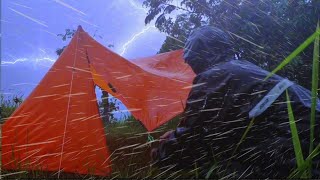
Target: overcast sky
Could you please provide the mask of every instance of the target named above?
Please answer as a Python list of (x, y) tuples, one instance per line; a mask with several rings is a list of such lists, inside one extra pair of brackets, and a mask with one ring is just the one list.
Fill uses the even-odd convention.
[(1, 91), (7, 95), (12, 94), (20, 94), (26, 97), (39, 82), (57, 58), (55, 51), (58, 48), (68, 44), (69, 41), (64, 42), (56, 34), (64, 33), (66, 28), (75, 29), (79, 25), (98, 41), (104, 45), (113, 44), (114, 48), (112, 50), (126, 58), (131, 59), (153, 55), (159, 50), (165, 38), (165, 34), (159, 32), (152, 24), (145, 26), (144, 21), (147, 11), (142, 6), (142, 0), (26, 0), (1, 0), (1, 41), (2, 45), (1, 54)]

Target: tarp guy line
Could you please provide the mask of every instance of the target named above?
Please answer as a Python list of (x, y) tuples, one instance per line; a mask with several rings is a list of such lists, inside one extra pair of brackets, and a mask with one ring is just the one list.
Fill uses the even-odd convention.
[(78, 31), (77, 36), (76, 47), (75, 52), (73, 66), (70, 86), (68, 102), (67, 109), (65, 124), (64, 131), (62, 146), (60, 159), (58, 175), (58, 179), (60, 177), (61, 167), (63, 153), (64, 149), (65, 137), (66, 133), (67, 123), (69, 112), (70, 103), (71, 95), (72, 90), (73, 82), (75, 67), (76, 58), (78, 49), (79, 33)]

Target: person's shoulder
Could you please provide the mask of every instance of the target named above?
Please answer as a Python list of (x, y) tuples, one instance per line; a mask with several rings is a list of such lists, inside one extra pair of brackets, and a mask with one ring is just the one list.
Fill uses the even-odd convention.
[(209, 68), (205, 71), (202, 74), (201, 72), (202, 76), (206, 76), (214, 74), (220, 74), (226, 72), (227, 72), (232, 69), (232, 67), (236, 65), (237, 64), (232, 64), (234, 63), (232, 62), (236, 60), (231, 60), (223, 62), (222, 62), (218, 64), (217, 64), (214, 66)]
[(241, 59), (237, 60), (235, 59), (231, 59), (226, 61), (225, 61), (215, 65), (209, 68), (205, 71), (201, 73), (198, 74), (196, 78), (198, 80), (203, 80), (209, 78), (215, 77), (219, 77), (223, 76), (224, 77), (227, 75), (232, 76), (239, 73), (242, 74), (250, 74), (251, 71), (263, 71), (263, 69), (262, 69), (256, 65), (246, 60)]
[(225, 62), (209, 68), (205, 71), (197, 75), (198, 82), (199, 81), (204, 81), (218, 79), (224, 79), (221, 77), (225, 77), (228, 74), (230, 74), (230, 72), (227, 67), (229, 66), (224, 64), (228, 62)]
[(258, 67), (257, 65), (245, 59), (235, 59), (237, 60), (228, 61), (231, 63), (228, 65), (241, 66), (251, 66)]

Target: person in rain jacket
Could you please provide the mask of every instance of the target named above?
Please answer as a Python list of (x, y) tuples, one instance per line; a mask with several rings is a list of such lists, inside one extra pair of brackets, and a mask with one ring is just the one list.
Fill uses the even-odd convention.
[[(177, 129), (166, 133), (160, 137), (160, 145), (151, 151), (152, 159), (160, 166), (166, 166), (172, 168), (193, 169), (197, 166), (204, 177), (210, 170), (217, 179), (223, 176), (247, 178), (286, 178), (297, 167), (288, 116), (286, 93), (287, 90), (293, 110), (299, 135), (304, 158), (308, 156), (309, 149), (311, 96), (310, 91), (276, 74), (265, 80), (269, 72), (245, 60), (235, 60), (230, 39), (227, 33), (217, 28), (209, 26), (203, 26), (192, 31), (187, 40), (184, 50), (184, 58), (196, 74), (187, 102), (184, 114)], [(320, 104), (318, 100), (316, 109), (317, 113), (314, 145), (319, 145), (319, 120)], [(320, 165), (317, 156), (313, 166), (313, 174), (319, 178)], [(250, 122), (253, 124), (243, 141), (239, 143)]]

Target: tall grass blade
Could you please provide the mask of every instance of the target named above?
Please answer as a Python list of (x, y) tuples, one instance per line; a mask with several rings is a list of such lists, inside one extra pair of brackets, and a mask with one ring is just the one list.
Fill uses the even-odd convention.
[(301, 146), (299, 137), (293, 113), (290, 101), (290, 98), (288, 94), (288, 91), (286, 90), (287, 105), (288, 111), (289, 121), (291, 132), (294, 149), (296, 159), (298, 167), (299, 169), (304, 163), (304, 161)]
[[(318, 94), (318, 90), (319, 72), (319, 34), (318, 34), (315, 39), (314, 43), (313, 60), (312, 80), (312, 97), (311, 108), (310, 133), (310, 141), (309, 154), (313, 151), (314, 135), (315, 121), (317, 100)], [(316, 31), (319, 31), (319, 22), (318, 22)]]
[(194, 166), (195, 164), (195, 173), (196, 179), (199, 179), (199, 174), (197, 164), (196, 160)]
[(288, 178), (291, 179), (296, 179), (301, 177), (303, 172), (305, 172), (309, 167), (311, 161), (312, 163), (312, 159), (319, 155), (320, 153), (320, 144), (318, 144), (318, 146), (314, 149), (312, 153), (310, 153), (308, 157), (306, 159), (304, 163), (300, 168), (296, 168), (289, 176)]
[(313, 42), (317, 35), (318, 36), (320, 33), (320, 31), (318, 30), (309, 37), (297, 48), (287, 57), (280, 63), (280, 65), (273, 70), (264, 80), (266, 80), (280, 70), (289, 63), (299, 54), (307, 47)]
[[(314, 136), (315, 120), (316, 116), (316, 109), (318, 93), (318, 89), (319, 71), (319, 34), (318, 34), (315, 39), (314, 44), (313, 58), (312, 83), (312, 91), (311, 95), (312, 97), (311, 106), (311, 110), (310, 129), (310, 139), (309, 154), (312, 153), (313, 150)], [(312, 168), (312, 161), (310, 161), (309, 168), (310, 168), (309, 171), (310, 172), (309, 176), (312, 176), (311, 172)], [(319, 23), (318, 21), (316, 32), (320, 31), (319, 30)]]
[(207, 173), (205, 177), (205, 179), (209, 179), (214, 170), (218, 169), (217, 168), (217, 163), (216, 161), (213, 165), (212, 167), (211, 165), (211, 167)]

